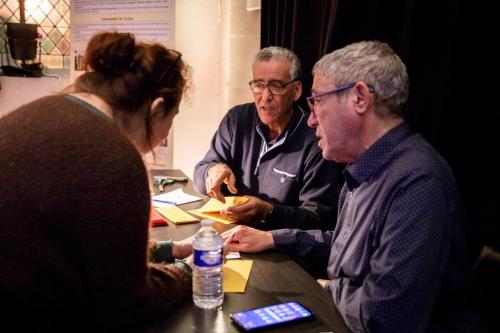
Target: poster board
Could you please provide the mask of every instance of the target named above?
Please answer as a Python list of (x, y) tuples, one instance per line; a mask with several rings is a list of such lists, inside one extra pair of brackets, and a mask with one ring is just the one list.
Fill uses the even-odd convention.
[[(153, 42), (161, 44), (168, 48), (175, 48), (174, 37), (175, 0), (71, 0), (71, 48), (70, 81), (74, 79), (83, 72), (83, 56), (88, 41), (92, 35), (99, 31), (133, 32), (137, 41)], [(144, 159), (150, 168), (159, 169), (172, 168), (172, 151), (171, 146), (161, 145), (155, 149), (154, 157), (150, 152)], [(173, 140), (173, 129), (169, 135), (168, 141), (172, 144)]]
[(73, 77), (83, 70), (82, 61), (85, 48), (90, 37), (98, 31), (109, 31), (130, 32), (134, 34), (137, 40), (151, 42), (156, 42), (170, 48), (174, 48), (174, 0), (102, 0), (98, 1), (90, 0), (71, 0), (71, 7), (71, 73)]

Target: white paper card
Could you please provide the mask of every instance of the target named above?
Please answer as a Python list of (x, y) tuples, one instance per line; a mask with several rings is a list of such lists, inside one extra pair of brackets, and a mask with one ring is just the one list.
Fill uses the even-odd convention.
[(178, 205), (195, 201), (202, 200), (202, 198), (192, 195), (185, 193), (181, 187), (179, 189), (161, 194), (153, 196), (152, 199), (152, 203), (154, 207), (163, 207), (171, 205)]
[(241, 257), (240, 253), (236, 251), (232, 252), (230, 252), (226, 255), (226, 259), (240, 259)]

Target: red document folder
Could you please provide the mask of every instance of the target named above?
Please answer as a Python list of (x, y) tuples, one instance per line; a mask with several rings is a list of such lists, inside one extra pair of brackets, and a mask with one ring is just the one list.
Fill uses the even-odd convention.
[(168, 226), (166, 219), (159, 213), (153, 208), (151, 208), (150, 219), (150, 225), (153, 227), (164, 226)]

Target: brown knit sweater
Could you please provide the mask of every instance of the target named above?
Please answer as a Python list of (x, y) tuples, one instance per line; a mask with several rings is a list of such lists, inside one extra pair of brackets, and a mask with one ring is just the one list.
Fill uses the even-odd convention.
[(49, 96), (28, 104), (0, 118), (0, 308), (9, 310), (1, 315), (9, 323), (17, 323), (18, 327), (68, 327), (96, 325), (110, 328), (131, 327), (168, 315), (169, 308), (187, 299), (191, 292), (191, 279), (189, 274), (174, 265), (151, 264), (148, 257), (148, 243), (150, 199), (146, 171), (140, 155), (128, 139), (109, 118), (62, 96)]

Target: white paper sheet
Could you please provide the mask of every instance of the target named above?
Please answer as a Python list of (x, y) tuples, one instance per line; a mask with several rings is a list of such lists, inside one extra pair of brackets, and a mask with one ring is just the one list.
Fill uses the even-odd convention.
[(203, 198), (192, 195), (185, 193), (182, 188), (180, 188), (173, 191), (167, 192), (162, 194), (156, 195), (152, 197), (152, 203), (153, 207), (163, 207), (171, 205), (177, 205), (197, 201)]

